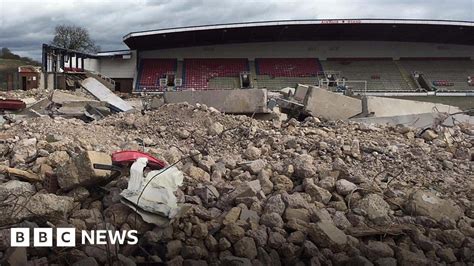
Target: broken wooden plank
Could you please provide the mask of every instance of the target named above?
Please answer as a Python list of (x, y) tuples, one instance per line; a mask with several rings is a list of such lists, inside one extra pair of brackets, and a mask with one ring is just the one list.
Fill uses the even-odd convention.
[(41, 177), (33, 173), (18, 169), (5, 166), (0, 166), (0, 173), (9, 174), (7, 175), (17, 177), (25, 181), (32, 182), (38, 182), (42, 181)]
[(405, 234), (405, 230), (410, 230), (412, 228), (406, 225), (393, 225), (389, 226), (385, 226), (363, 227), (357, 227), (349, 228), (347, 233), (354, 237), (363, 237), (367, 236), (384, 235), (398, 235)]

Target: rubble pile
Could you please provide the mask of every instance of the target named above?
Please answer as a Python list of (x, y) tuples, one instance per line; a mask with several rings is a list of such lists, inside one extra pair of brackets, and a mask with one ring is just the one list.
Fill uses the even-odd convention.
[(82, 89), (72, 90), (52, 90), (48, 89), (36, 88), (37, 89), (23, 90), (0, 91), (0, 97), (7, 98), (14, 98), (18, 99), (33, 98), (37, 100), (50, 97), (50, 96), (53, 92), (54, 91), (58, 91), (72, 95), (84, 97), (88, 98), (93, 99), (93, 96), (91, 95), (86, 91)]
[[(4, 126), (0, 135), (2, 160), (0, 192), (2, 214), (0, 221), (2, 235), (6, 236), (10, 227), (35, 227), (39, 226), (74, 227), (78, 230), (94, 230), (105, 228), (120, 230), (138, 229), (140, 242), (136, 245), (108, 246), (79, 245), (72, 248), (28, 248), (22, 257), (30, 262), (73, 265), (160, 263), (165, 262), (171, 265), (336, 265), (347, 264), (370, 265), (474, 264), (474, 145), (474, 127), (463, 124), (451, 128), (435, 128), (421, 131), (404, 126), (374, 126), (354, 122), (324, 121), (311, 117), (301, 122), (294, 119), (261, 121), (245, 116), (229, 116), (204, 105), (171, 104), (147, 113), (118, 113), (90, 123), (75, 119), (42, 117), (12, 121)], [(126, 173), (113, 180), (101, 170), (91, 169), (93, 162), (108, 163), (112, 152), (121, 150), (143, 150), (184, 172), (184, 182), (175, 193), (179, 204), (187, 210), (164, 226), (147, 223), (128, 206), (122, 203), (120, 193), (126, 189), (130, 177)], [(10, 253), (7, 241), (0, 246), (4, 260)]]

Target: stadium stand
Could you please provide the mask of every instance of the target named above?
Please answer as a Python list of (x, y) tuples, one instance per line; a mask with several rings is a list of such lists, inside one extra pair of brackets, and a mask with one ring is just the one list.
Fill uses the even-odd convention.
[(138, 78), (138, 82), (139, 90), (142, 90), (144, 88), (152, 90), (162, 90), (165, 88), (160, 86), (159, 81), (160, 78), (164, 78), (168, 74), (175, 74), (177, 69), (177, 59), (142, 59), (140, 64)]
[(329, 59), (329, 60), (321, 62), (325, 70), (329, 70), (341, 72), (341, 76), (347, 79), (354, 90), (362, 90), (364, 85), (361, 83), (355, 83), (351, 84), (350, 81), (367, 81), (367, 91), (406, 91), (412, 89), (398, 67), (393, 60), (389, 59), (372, 60), (368, 59)]
[(239, 76), (241, 72), (249, 71), (248, 60), (246, 59), (240, 59), (220, 58), (218, 59), (185, 59), (183, 65), (184, 87), (190, 89), (206, 89), (219, 88), (223, 89), (230, 88), (239, 88)]
[(400, 61), (406, 69), (412, 73), (416, 72), (423, 73), (428, 82), (439, 91), (458, 91), (473, 90), (468, 81), (468, 77), (474, 75), (474, 61), (467, 59), (428, 59), (403, 59)]
[(279, 89), (290, 86), (293, 87), (298, 83), (309, 84), (318, 84), (317, 73), (323, 70), (318, 59), (314, 58), (256, 58), (255, 63), (258, 86), (273, 89)]
[(268, 75), (272, 77), (307, 77), (316, 76), (317, 72), (321, 71), (319, 61), (318, 59), (310, 58), (259, 58), (255, 60), (258, 75)]

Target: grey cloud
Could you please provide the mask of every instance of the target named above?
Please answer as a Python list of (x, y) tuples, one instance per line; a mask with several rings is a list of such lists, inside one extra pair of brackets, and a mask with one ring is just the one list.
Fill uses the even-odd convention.
[(129, 32), (134, 31), (183, 26), (250, 21), (289, 19), (342, 18), (409, 18), (432, 19), (474, 20), (474, 0), (442, 0), (432, 1), (410, 0), (296, 0), (186, 0), (106, 0), (102, 1), (82, 0), (39, 0), (35, 1), (17, 0), (0, 0), (0, 47), (5, 46), (22, 55), (40, 59), (41, 44), (51, 40), (53, 32), (55, 26), (62, 23), (70, 23), (85, 27), (90, 31), (91, 35), (104, 50), (121, 49), (126, 48), (122, 42), (122, 37)]

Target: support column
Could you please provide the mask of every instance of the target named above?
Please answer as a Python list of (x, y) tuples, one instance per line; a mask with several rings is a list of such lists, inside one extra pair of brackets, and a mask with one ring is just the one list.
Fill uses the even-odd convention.
[(255, 60), (250, 61), (249, 59), (249, 65), (250, 75), (252, 80), (250, 81), (252, 82), (251, 85), (252, 88), (258, 88), (258, 82), (256, 68), (255, 64)]

